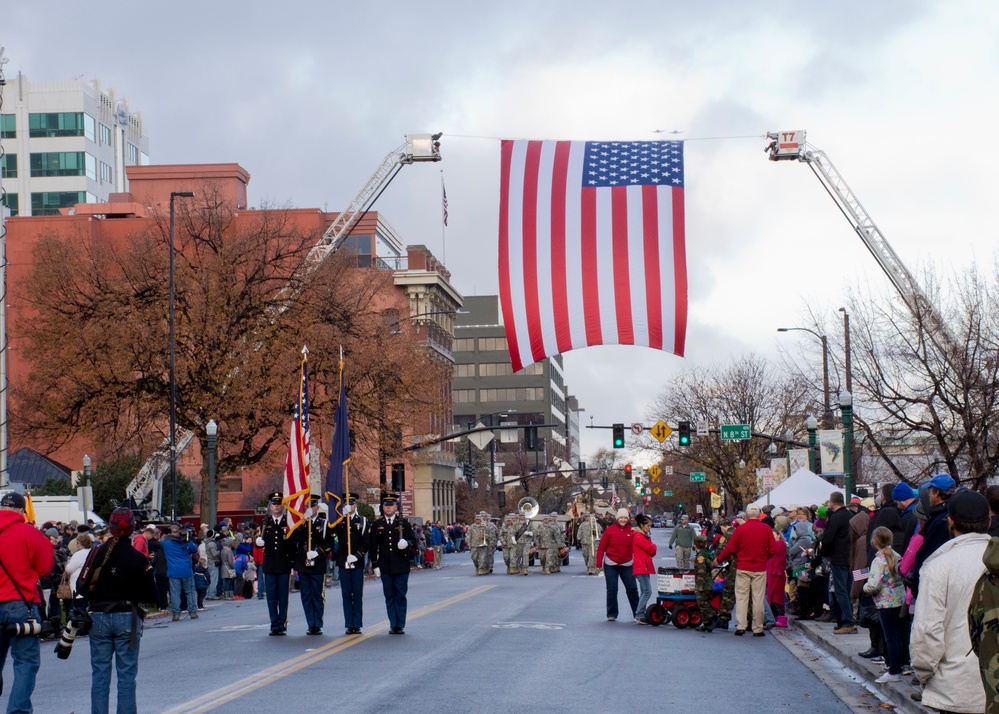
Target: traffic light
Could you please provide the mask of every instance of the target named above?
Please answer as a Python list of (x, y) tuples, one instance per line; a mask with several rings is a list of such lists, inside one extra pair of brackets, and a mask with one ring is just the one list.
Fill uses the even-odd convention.
[(601, 486), (603, 490), (607, 489), (609, 484), (608, 477), (604, 476), (601, 480)]
[(586, 476), (586, 463), (581, 461), (578, 464), (578, 474), (580, 481), (585, 480)]
[(707, 489), (709, 492), (710, 493), (714, 493), (714, 487), (709, 486)]
[(624, 424), (620, 423), (616, 423), (612, 425), (613, 437), (613, 448), (623, 448), (625, 444), (624, 435)]
[(678, 440), (679, 446), (684, 447), (690, 446), (691, 442), (691, 430), (689, 421), (679, 421), (678, 428)]
[(465, 478), (469, 481), (474, 480), (476, 470), (473, 464), (469, 463), (465, 463), (463, 466), (463, 474)]
[(525, 451), (536, 451), (538, 444), (538, 432), (536, 426), (527, 426), (524, 433), (525, 437)]

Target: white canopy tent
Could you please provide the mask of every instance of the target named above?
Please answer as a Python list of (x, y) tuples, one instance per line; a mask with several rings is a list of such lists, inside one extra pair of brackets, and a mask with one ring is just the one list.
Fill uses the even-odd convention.
[[(844, 493), (843, 489), (835, 487), (822, 477), (815, 474), (806, 468), (802, 468), (771, 490), (769, 498), (769, 504), (786, 508), (798, 506), (806, 506), (825, 503), (833, 491)], [(768, 503), (768, 499), (765, 495), (748, 505), (762, 507)]]

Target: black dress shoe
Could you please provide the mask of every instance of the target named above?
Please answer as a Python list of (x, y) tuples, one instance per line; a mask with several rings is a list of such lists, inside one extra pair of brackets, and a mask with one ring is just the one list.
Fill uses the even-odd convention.
[(307, 635), (314, 636), (322, 634), (322, 629), (318, 627), (312, 627), (307, 631)]
[(753, 635), (755, 637), (765, 637), (766, 634), (764, 630), (759, 632), (754, 632)]
[(269, 636), (285, 636), (285, 631), (277, 629), (275, 630), (271, 630), (269, 634), (271, 635)]
[(389, 630), (389, 634), (397, 635), (401, 635), (405, 633), (403, 628), (393, 628)]
[(858, 656), (866, 659), (870, 659), (879, 656), (881, 653), (874, 649), (869, 649), (865, 651), (858, 653)]

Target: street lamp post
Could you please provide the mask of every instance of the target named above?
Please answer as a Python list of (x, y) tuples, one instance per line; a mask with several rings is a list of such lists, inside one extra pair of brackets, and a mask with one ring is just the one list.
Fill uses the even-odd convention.
[(170, 193), (169, 210), (169, 231), (170, 235), (169, 266), (169, 372), (170, 392), (169, 415), (171, 501), (171, 522), (177, 522), (176, 445), (176, 388), (175, 363), (175, 198), (193, 198), (195, 193), (188, 191)]
[(82, 461), (83, 465), (84, 477), (84, 486), (90, 486), (91, 467), (92, 461), (88, 454), (85, 454)]
[(838, 309), (843, 313), (844, 319), (844, 358), (845, 380), (846, 390), (852, 394), (851, 354), (850, 335), (850, 326), (849, 315), (844, 307)]
[(206, 432), (208, 444), (209, 458), (209, 488), (208, 523), (212, 528), (216, 522), (216, 496), (215, 487), (216, 465), (216, 456), (217, 434), (218, 426), (214, 419), (210, 419), (206, 426)]
[(809, 416), (807, 420), (807, 426), (809, 447), (808, 452), (809, 466), (809, 470), (814, 473), (818, 473), (817, 468), (816, 449), (817, 437), (816, 433), (817, 429), (817, 419), (813, 416)]
[(851, 470), (851, 455), (853, 436), (853, 413), (852, 396), (849, 391), (842, 391), (839, 396), (844, 432), (844, 489), (846, 502), (849, 503), (852, 493), (853, 480)]
[(820, 340), (822, 348), (823, 380), (824, 411), (823, 416), (824, 425), (827, 429), (832, 427), (832, 411), (830, 405), (829, 376), (828, 361), (828, 348), (826, 336), (819, 333), (809, 328), (797, 327), (791, 328), (778, 328), (777, 332), (804, 331), (810, 333)]

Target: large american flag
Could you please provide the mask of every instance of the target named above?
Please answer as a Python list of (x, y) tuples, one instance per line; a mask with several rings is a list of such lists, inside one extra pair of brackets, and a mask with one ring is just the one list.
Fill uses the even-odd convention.
[(504, 323), (514, 371), (546, 357), (587, 346), (605, 344), (634, 344), (683, 355), (687, 312), (687, 284), (684, 235), (684, 190), (683, 143), (674, 141), (600, 142), (508, 140), (502, 142), (499, 235), (499, 284)]
[(283, 502), (287, 510), (287, 519), (290, 533), (303, 521), (310, 495), (310, 441), (307, 349), (303, 349), (300, 384), (297, 401), (294, 407), (283, 488)]

